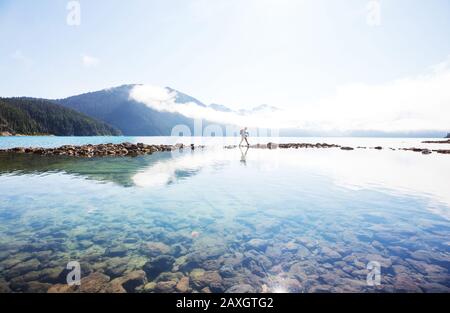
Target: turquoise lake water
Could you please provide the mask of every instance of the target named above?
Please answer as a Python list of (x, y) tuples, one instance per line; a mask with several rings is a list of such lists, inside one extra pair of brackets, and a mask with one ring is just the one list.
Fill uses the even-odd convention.
[[(223, 149), (218, 139), (206, 139), (207, 148), (192, 151), (166, 152), (136, 157), (74, 158), (68, 157), (0, 154), (0, 292), (44, 292), (56, 284), (64, 283), (64, 269), (69, 261), (79, 261), (83, 277), (99, 271), (112, 280), (143, 268), (147, 275), (145, 284), (128, 291), (143, 292), (176, 292), (180, 281), (189, 277), (187, 292), (255, 291), (310, 292), (449, 292), (450, 285), (450, 156), (434, 154), (428, 155), (406, 151), (375, 150), (303, 149), (272, 150), (252, 149)], [(16, 146), (58, 146), (64, 144), (119, 142), (173, 143), (183, 141), (179, 138), (69, 137), (0, 138), (0, 148)], [(280, 141), (370, 144), (377, 142), (391, 146), (422, 146), (419, 139), (291, 139)], [(370, 261), (381, 266), (380, 285), (367, 283)], [(225, 140), (231, 144), (235, 138)]]

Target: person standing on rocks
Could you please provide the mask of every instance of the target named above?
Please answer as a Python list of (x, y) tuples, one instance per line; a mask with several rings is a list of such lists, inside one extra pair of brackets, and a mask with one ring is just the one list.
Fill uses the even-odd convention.
[(241, 140), (241, 141), (239, 145), (240, 147), (245, 139), (246, 144), (247, 142), (247, 147), (250, 146), (247, 137), (248, 139), (249, 134), (247, 130), (247, 127), (244, 127), (244, 128), (240, 130)]

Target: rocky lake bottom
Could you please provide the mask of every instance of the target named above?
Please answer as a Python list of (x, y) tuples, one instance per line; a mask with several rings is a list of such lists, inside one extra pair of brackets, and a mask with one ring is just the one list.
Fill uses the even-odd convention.
[[(63, 156), (48, 156), (0, 154), (0, 292), (314, 292), (450, 292), (450, 176), (450, 159), (444, 155), (433, 154), (429, 156), (395, 151), (379, 151), (303, 150), (207, 149), (194, 151), (160, 152), (135, 157), (75, 158)], [(81, 285), (66, 285), (67, 263), (77, 261), (81, 267)], [(380, 284), (367, 284), (370, 262), (381, 265)]]

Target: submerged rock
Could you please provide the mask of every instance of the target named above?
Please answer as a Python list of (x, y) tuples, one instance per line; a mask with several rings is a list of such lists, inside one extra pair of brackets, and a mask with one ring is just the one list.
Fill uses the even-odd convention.
[(115, 257), (110, 259), (109, 259), (104, 263), (105, 265), (103, 269), (107, 275), (114, 278), (120, 276), (128, 270), (128, 268), (130, 260), (129, 258), (125, 258)]
[(229, 288), (224, 292), (229, 293), (254, 293), (256, 292), (255, 288), (248, 284), (239, 284)]
[(313, 293), (329, 293), (333, 291), (333, 286), (324, 284), (320, 284), (322, 285), (316, 285), (311, 287), (308, 291), (308, 292)]
[(376, 254), (368, 254), (362, 256), (363, 258), (366, 262), (367, 263), (374, 261), (380, 263), (381, 267), (385, 269), (390, 268), (392, 265), (392, 261), (390, 258), (384, 257), (380, 255)]
[(161, 281), (167, 281), (171, 280), (176, 281), (178, 282), (184, 275), (183, 273), (179, 272), (162, 272), (164, 273), (160, 273), (155, 280), (156, 282)]
[(405, 292), (422, 293), (422, 291), (417, 285), (417, 284), (409, 275), (405, 274), (400, 274), (395, 277), (394, 288), (396, 292)]
[(22, 275), (28, 272), (34, 271), (38, 270), (41, 264), (36, 258), (23, 262), (19, 263), (13, 267), (6, 273), (5, 277), (8, 279)]
[(50, 287), (47, 291), (49, 293), (102, 293), (106, 292), (109, 285), (110, 277), (100, 272), (95, 272), (81, 279), (80, 285), (56, 284)]
[(259, 239), (250, 239), (252, 240), (248, 241), (246, 245), (248, 249), (253, 249), (258, 250), (265, 251), (268, 245), (268, 241), (267, 240)]
[(127, 254), (128, 250), (128, 248), (124, 246), (114, 246), (116, 247), (107, 248), (105, 252), (105, 255), (111, 257), (124, 256)]
[(223, 277), (229, 278), (234, 276), (235, 275), (235, 271), (233, 267), (234, 266), (228, 265), (226, 264), (221, 267), (219, 271), (220, 275)]
[(163, 272), (169, 271), (173, 268), (172, 267), (175, 262), (175, 258), (171, 256), (167, 255), (161, 255), (149, 261), (144, 265), (143, 269), (146, 273), (148, 278), (152, 280), (152, 279), (156, 278), (159, 274)]
[(145, 285), (144, 286), (143, 291), (147, 293), (151, 292), (155, 292), (154, 291), (156, 287), (156, 282), (150, 282)]
[(129, 273), (122, 277), (117, 278), (111, 281), (108, 286), (106, 290), (107, 292), (120, 293), (128, 292), (129, 293), (135, 292), (139, 286), (144, 286), (147, 282), (146, 274), (143, 270), (134, 271)]
[(185, 293), (190, 291), (189, 285), (190, 279), (189, 281), (189, 277), (184, 277), (180, 279), (176, 286), (176, 289), (178, 292)]
[(141, 251), (142, 253), (151, 257), (155, 257), (161, 255), (166, 255), (170, 253), (171, 249), (169, 246), (161, 242), (147, 242), (141, 247)]
[(323, 256), (325, 260), (337, 260), (342, 258), (342, 256), (336, 251), (332, 249), (325, 246), (323, 247), (322, 247), (320, 252), (322, 256)]
[(218, 258), (227, 253), (224, 247), (220, 245), (215, 246), (203, 245), (195, 246), (195, 250), (184, 257), (184, 263), (179, 266), (181, 270), (186, 272), (190, 271), (195, 268), (202, 267), (211, 270), (217, 270), (220, 268), (220, 264), (217, 261)]
[(170, 293), (175, 291), (175, 288), (177, 284), (177, 282), (173, 281), (159, 281), (161, 282), (157, 282), (155, 287), (154, 290), (155, 292), (162, 293)]
[(38, 282), (39, 281), (33, 281), (28, 283), (26, 288), (25, 292), (30, 293), (47, 293), (48, 290), (51, 286), (51, 284)]
[(46, 268), (42, 270), (30, 272), (23, 276), (25, 280), (39, 280), (40, 282), (53, 284), (57, 283), (61, 283), (65, 282), (65, 275), (63, 275), (64, 269), (64, 268), (59, 267), (55, 267), (53, 268)]
[(205, 271), (202, 269), (194, 269), (190, 274), (190, 280), (195, 288), (200, 289), (208, 287), (214, 292), (223, 292), (222, 278), (218, 272), (212, 271)]
[(0, 293), (8, 293), (12, 292), (12, 291), (9, 286), (9, 285), (6, 281), (0, 280)]
[(67, 284), (56, 284), (52, 286), (47, 290), (47, 293), (70, 293), (79, 292), (78, 290), (78, 286), (72, 285), (74, 286), (71, 286)]
[(260, 277), (264, 277), (267, 276), (266, 269), (272, 267), (272, 263), (266, 256), (262, 254), (258, 254), (255, 250), (250, 250), (244, 254), (245, 256), (242, 261), (242, 266), (246, 268), (252, 273)]
[(298, 248), (296, 254), (298, 258), (303, 259), (309, 256), (311, 253), (307, 248), (302, 245), (298, 245)]
[(96, 293), (105, 292), (107, 287), (108, 287), (108, 282), (110, 281), (110, 277), (102, 273), (98, 272), (95, 272), (82, 279), (81, 280), (79, 288), (80, 292), (87, 293)]
[(423, 285), (423, 289), (425, 292), (432, 293), (448, 293), (450, 292), (450, 288), (438, 283), (426, 283), (424, 284)]

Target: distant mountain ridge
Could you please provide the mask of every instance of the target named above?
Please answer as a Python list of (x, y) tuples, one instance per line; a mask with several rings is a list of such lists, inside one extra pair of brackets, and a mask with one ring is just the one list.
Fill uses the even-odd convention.
[(179, 91), (175, 89), (168, 87), (164, 87), (170, 92), (176, 93), (175, 94), (175, 102), (180, 103), (186, 103), (191, 102), (196, 104), (200, 106), (201, 107), (207, 107), (207, 105), (206, 105), (197, 99), (193, 97)]
[(30, 98), (0, 98), (0, 129), (1, 133), (30, 135), (45, 134), (49, 134), (61, 136), (94, 136), (117, 135), (121, 134), (120, 130), (86, 115), (69, 108), (64, 107), (50, 100)]
[[(105, 122), (121, 130), (124, 135), (133, 136), (170, 136), (174, 125), (185, 125), (191, 130), (191, 134), (194, 134), (194, 119), (175, 112), (163, 111), (159, 111), (145, 104), (135, 100), (130, 97), (130, 93), (134, 87), (143, 85), (137, 84), (129, 84), (70, 97), (56, 100), (60, 104)], [(212, 104), (208, 105), (193, 97), (170, 87), (164, 87), (168, 92), (174, 95), (174, 103), (180, 104), (192, 103), (202, 108), (224, 113), (233, 113), (244, 116), (248, 116), (254, 113), (267, 112), (273, 112), (280, 109), (267, 105), (261, 105), (251, 109), (245, 110), (233, 110), (223, 105), (217, 104)], [(225, 126), (219, 123), (203, 120), (203, 127), (211, 124), (218, 125), (225, 131)]]
[[(55, 100), (60, 104), (105, 122), (121, 130), (122, 133), (127, 136), (169, 136), (174, 125), (181, 124), (193, 128), (194, 120), (177, 113), (158, 111), (147, 106), (130, 98), (130, 92), (135, 85), (123, 85), (121, 86), (83, 94), (63, 99)], [(199, 105), (203, 105), (200, 101), (181, 93), (177, 93), (177, 101), (189, 101), (195, 102)]]
[[(140, 84), (128, 84), (60, 99), (52, 100), (41, 100), (56, 106), (65, 107), (81, 114), (85, 120), (89, 116), (93, 121), (101, 123), (89, 130), (84, 129), (76, 133), (89, 134), (122, 134), (128, 136), (170, 136), (175, 125), (187, 126), (192, 135), (196, 135), (194, 131), (194, 119), (177, 112), (189, 112), (197, 106), (200, 110), (191, 116), (210, 116), (216, 118), (221, 118), (220, 112), (224, 114), (224, 120), (232, 121), (237, 117), (241, 122), (259, 115), (265, 118), (270, 118), (272, 114), (282, 110), (274, 106), (263, 104), (252, 108), (235, 110), (221, 104), (212, 103), (208, 105), (193, 97), (170, 87), (164, 87), (170, 98), (166, 104), (162, 99), (163, 105), (154, 106), (150, 103), (145, 103), (135, 100), (135, 95), (131, 96), (134, 87), (145, 86)], [(374, 130), (330, 131), (313, 130), (298, 128), (286, 128), (278, 129), (278, 135), (282, 137), (372, 137), (440, 137), (446, 136), (442, 132), (434, 131), (385, 132)], [(202, 119), (203, 128), (213, 124), (221, 127), (223, 135), (231, 135), (225, 133), (226, 126), (223, 124)], [(42, 128), (32, 125), (26, 128), (36, 130), (49, 129), (50, 124)], [(187, 104), (191, 104), (176, 110), (176, 104)], [(260, 134), (268, 134), (268, 130), (260, 129)], [(75, 130), (70, 130), (68, 135), (75, 134)], [(19, 120), (24, 121), (24, 117), (16, 116)], [(4, 125), (0, 130), (8, 128)], [(59, 132), (54, 134), (67, 134)], [(163, 108), (167, 105), (167, 111)], [(160, 101), (157, 97), (155, 101)]]

